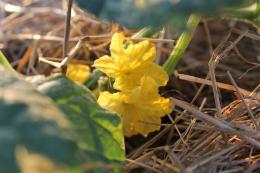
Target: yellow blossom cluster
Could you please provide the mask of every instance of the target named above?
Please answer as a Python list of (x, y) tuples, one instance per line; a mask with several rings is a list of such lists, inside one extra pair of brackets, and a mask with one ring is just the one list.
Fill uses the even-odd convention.
[(122, 117), (125, 136), (129, 137), (140, 133), (146, 137), (149, 133), (160, 129), (161, 117), (164, 116), (172, 111), (170, 100), (162, 97), (159, 94), (159, 86), (165, 86), (168, 80), (168, 76), (161, 66), (154, 63), (156, 53), (156, 49), (149, 41), (145, 41), (135, 44), (125, 38), (122, 33), (115, 33), (112, 38), (110, 48), (111, 56), (104, 56), (98, 59), (94, 63), (94, 67), (99, 70), (105, 73), (106, 75), (115, 79), (113, 86), (118, 92), (114, 93), (110, 93), (106, 91), (101, 93), (98, 99), (98, 103), (103, 107), (107, 109), (118, 113)]
[(83, 83), (89, 78), (90, 74), (90, 69), (88, 65), (79, 64), (69, 63), (67, 68), (66, 75), (69, 79), (78, 83)]

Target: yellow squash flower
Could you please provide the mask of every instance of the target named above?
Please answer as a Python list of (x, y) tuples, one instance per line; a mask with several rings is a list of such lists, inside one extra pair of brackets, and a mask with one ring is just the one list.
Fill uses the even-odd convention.
[(72, 64), (68, 64), (66, 75), (70, 80), (77, 82), (82, 84), (83, 83), (89, 78), (90, 74), (90, 70), (89, 66), (81, 64), (74, 64), (70, 63)]
[(112, 38), (110, 48), (111, 56), (106, 55), (98, 59), (94, 63), (94, 67), (99, 70), (103, 72), (109, 76), (115, 78), (115, 82), (113, 87), (118, 90), (131, 90), (137, 86), (139, 86), (142, 77), (148, 75), (155, 80), (158, 86), (165, 86), (168, 80), (168, 74), (164, 71), (162, 67), (154, 63), (156, 52), (155, 47), (148, 41), (143, 41), (139, 43), (135, 44), (129, 41), (125, 44), (126, 40), (127, 41), (122, 33), (115, 33)]
[(158, 87), (156, 83), (152, 78), (146, 76), (141, 79), (141, 85), (128, 93), (123, 92), (119, 92), (112, 94), (108, 92), (102, 92), (98, 99), (98, 103), (103, 107), (109, 110), (118, 113), (122, 117), (125, 136), (130, 137), (139, 133), (143, 135), (143, 136), (147, 136), (149, 133), (160, 129), (161, 119), (159, 119), (172, 111), (171, 103), (169, 99), (164, 98), (159, 95), (158, 91)]

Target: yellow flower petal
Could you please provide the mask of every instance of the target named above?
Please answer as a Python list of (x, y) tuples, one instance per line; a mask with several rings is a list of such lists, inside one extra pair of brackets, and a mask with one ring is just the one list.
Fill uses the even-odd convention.
[(161, 122), (160, 117), (164, 116), (172, 111), (171, 104), (170, 100), (162, 97), (158, 93), (158, 87), (152, 78), (148, 77), (144, 77), (142, 80), (141, 86), (133, 90), (129, 93), (127, 92), (120, 92), (112, 94), (108, 92), (103, 92), (98, 99), (98, 103), (103, 107), (107, 109), (118, 113), (122, 117), (123, 121), (124, 130), (125, 136), (129, 137), (139, 133), (146, 137), (149, 133), (160, 129)]
[(129, 95), (128, 100), (125, 101), (128, 103), (144, 104), (151, 101), (156, 100), (159, 98), (160, 98), (159, 91), (158, 87), (156, 83), (152, 78), (148, 76), (144, 76), (141, 80), (140, 86), (138, 87), (137, 87), (129, 92), (129, 91), (125, 93)]
[(135, 44), (131, 44), (127, 47), (126, 52), (126, 54), (129, 58), (131, 62), (131, 64), (147, 62), (148, 61), (153, 62), (155, 60), (156, 50), (154, 46), (148, 41), (142, 41), (142, 42)]
[(137, 126), (135, 126), (137, 132), (140, 132), (143, 136), (147, 137), (149, 133), (160, 130), (161, 126), (160, 127), (161, 123), (161, 119), (160, 116), (150, 115), (149, 115), (146, 113), (139, 115), (141, 120), (138, 123), (140, 124)]
[(156, 64), (151, 62), (147, 62), (138, 67), (133, 70), (131, 70), (128, 72), (121, 72), (119, 76), (118, 74), (115, 79), (114, 88), (118, 90), (122, 90), (126, 91), (131, 90), (136, 87), (141, 85), (141, 80), (144, 76), (148, 76), (152, 78), (156, 83), (157, 86), (165, 86), (167, 83), (168, 79), (169, 79), (167, 74), (164, 69), (160, 66)]
[(149, 76), (155, 80), (158, 86), (165, 86), (167, 83), (169, 79), (169, 77), (165, 70), (159, 65), (158, 65), (154, 63), (148, 63), (144, 65), (143, 69), (145, 69), (145, 72), (144, 73), (148, 76)]
[(117, 93), (112, 94), (106, 91), (101, 93), (100, 94), (98, 99), (98, 103), (103, 107), (109, 110), (120, 114), (120, 116), (122, 112), (123, 114), (124, 108), (123, 102), (124, 98), (123, 100), (124, 95), (119, 92)]
[(114, 88), (118, 90), (130, 90), (140, 85), (140, 81), (143, 76), (150, 76), (156, 81), (158, 86), (165, 86), (168, 80), (168, 76), (161, 66), (155, 64), (153, 61), (155, 57), (156, 53), (155, 47), (148, 41), (143, 41), (139, 43), (135, 44), (130, 42), (127, 48), (124, 47), (124, 42), (126, 39), (122, 33), (117, 33), (113, 35), (110, 47), (111, 57), (107, 56), (104, 56), (98, 59), (94, 63), (94, 67), (99, 70), (103, 72), (109, 76), (115, 78)]
[(80, 83), (83, 83), (89, 78), (90, 74), (90, 70), (89, 66), (81, 64), (68, 64), (66, 75), (70, 80)]
[(121, 75), (115, 78), (115, 83), (113, 85), (114, 88), (118, 90), (124, 90), (126, 91), (131, 90), (136, 87), (140, 85), (140, 80), (143, 75), (144, 74), (137, 73), (137, 71), (130, 71), (132, 72), (125, 73), (121, 73)]
[(100, 59), (95, 60), (94, 64), (93, 66), (97, 69), (103, 72), (109, 76), (112, 77), (116, 77), (118, 73), (119, 69), (118, 65), (114, 60), (114, 59), (106, 55), (105, 56), (98, 58)]
[(125, 38), (123, 34), (121, 33), (115, 33), (112, 37), (110, 47), (111, 57), (116, 58), (114, 59), (119, 61), (121, 56), (123, 55), (125, 50), (124, 47), (124, 42)]

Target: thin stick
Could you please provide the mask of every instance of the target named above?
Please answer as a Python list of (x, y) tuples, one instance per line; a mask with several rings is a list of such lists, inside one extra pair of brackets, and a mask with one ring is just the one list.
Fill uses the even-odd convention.
[(208, 22), (205, 20), (201, 21), (203, 22), (203, 24), (206, 34), (209, 47), (209, 50), (210, 56), (213, 52), (213, 46), (211, 37), (208, 25)]
[(197, 162), (193, 165), (192, 165), (185, 169), (187, 170), (184, 171), (188, 172), (192, 172), (199, 167), (203, 165), (204, 165), (212, 160), (217, 159), (215, 158), (222, 156), (220, 155), (224, 155), (224, 154), (229, 152), (237, 148), (241, 145), (242, 142), (237, 143), (236, 145), (232, 145), (229, 147), (211, 156), (206, 158), (199, 162)]
[(153, 168), (143, 163), (135, 161), (136, 160), (126, 159), (126, 161), (136, 165), (138, 165), (142, 167), (157, 173), (162, 173), (160, 170)]
[[(249, 31), (246, 31), (238, 37), (234, 42), (234, 43), (227, 47), (224, 51), (217, 55), (213, 52), (212, 58), (210, 60), (208, 66), (209, 64), (209, 72), (212, 82), (212, 86), (214, 98), (216, 106), (218, 116), (220, 116), (222, 115), (221, 108), (221, 104), (219, 99), (219, 95), (218, 91), (216, 78), (215, 76), (215, 72), (216, 66), (220, 60), (221, 59), (226, 56), (227, 53), (232, 50), (235, 46), (248, 32)], [(226, 42), (224, 42), (215, 50), (218, 51), (219, 51), (224, 44)]]
[(258, 84), (255, 88), (250, 94), (251, 97), (253, 94), (256, 94), (260, 87), (260, 84)]
[[(208, 85), (212, 86), (212, 82), (209, 80), (204, 79), (189, 75), (183, 74), (175, 74), (179, 79), (187, 81), (194, 82), (206, 85)], [(217, 82), (217, 87), (223, 89), (232, 91), (236, 91), (236, 88), (234, 86), (227, 84), (219, 82)], [(241, 93), (246, 96), (250, 96), (251, 92), (241, 88), (238, 88)]]
[(29, 47), (25, 54), (24, 55), (19, 62), (18, 66), (16, 70), (19, 72), (22, 72), (28, 62), (30, 58), (34, 48), (33, 47)]
[[(251, 32), (253, 31), (251, 31), (247, 33), (246, 34), (245, 36), (249, 38), (253, 39), (257, 41), (260, 41), (260, 37), (259, 34), (255, 33), (255, 34)], [(239, 34), (243, 34), (243, 31), (240, 30), (236, 28), (233, 28), (231, 31), (231, 32)]]
[(242, 133), (230, 126), (230, 125), (228, 122), (219, 120), (204, 113), (203, 113), (189, 105), (189, 104), (183, 101), (173, 98), (171, 98), (173, 102), (173, 104), (182, 108), (192, 113), (192, 116), (200, 120), (205, 121), (213, 125), (223, 132), (225, 132), (233, 134), (239, 136), (245, 140), (249, 143), (260, 149), (260, 142), (253, 138)]
[(175, 124), (174, 123), (165, 128), (154, 137), (150, 140), (148, 141), (140, 147), (135, 151), (134, 152), (129, 154), (128, 157), (132, 158), (130, 159), (134, 159), (136, 158), (148, 147), (152, 145), (159, 139), (169, 131)]
[(63, 68), (67, 66), (67, 65), (70, 61), (76, 54), (78, 51), (78, 50), (82, 48), (83, 41), (81, 40), (79, 40), (75, 47), (69, 52), (68, 56), (66, 56), (63, 60), (60, 65), (61, 65), (61, 68)]
[(238, 93), (241, 100), (245, 106), (247, 110), (253, 121), (256, 128), (259, 129), (259, 123), (255, 118), (255, 116), (254, 116), (252, 111), (248, 106), (245, 101), (244, 97), (241, 93), (238, 88), (238, 86), (235, 81), (230, 72), (228, 70), (227, 72), (228, 76), (231, 82), (234, 86), (236, 88), (236, 92)]
[[(7, 34), (6, 37), (7, 38), (10, 40), (40, 40), (58, 42), (64, 42), (64, 38), (58, 36), (54, 36), (35, 34)], [(69, 39), (68, 42), (78, 42), (79, 39), (87, 40), (90, 42), (95, 42), (107, 40), (111, 39), (112, 35), (113, 34), (103, 34), (101, 35), (96, 35), (80, 36), (76, 36)], [(169, 43), (173, 44), (177, 42), (176, 41), (171, 39), (167, 39), (151, 38), (137, 38), (125, 37), (135, 42), (138, 42), (147, 40), (153, 43), (161, 43), (159, 42), (165, 43)]]
[(64, 39), (63, 50), (63, 57), (64, 59), (67, 55), (68, 49), (68, 43), (70, 31), (71, 14), (72, 4), (73, 4), (73, 0), (69, 0), (68, 2), (67, 11), (67, 15), (65, 21)]
[(72, 49), (68, 55), (68, 56), (65, 57), (62, 61), (63, 62), (56, 62), (48, 60), (44, 58), (40, 57), (39, 60), (43, 62), (53, 66), (57, 68), (66, 68), (67, 65), (70, 61), (76, 54), (81, 47), (82, 47), (83, 41), (84, 40), (79, 40), (75, 47)]
[(26, 72), (28, 76), (30, 74), (30, 70), (32, 70), (35, 74), (35, 71), (37, 75), (38, 73), (37, 71), (34, 67), (35, 62), (37, 59), (37, 48), (39, 44), (39, 41), (34, 41), (32, 45), (32, 51), (31, 55), (29, 59), (28, 65), (27, 72)]
[(168, 156), (170, 159), (172, 163), (177, 163), (175, 164), (179, 167), (180, 171), (180, 172), (184, 172), (185, 169), (184, 166), (178, 157), (174, 152), (175, 151), (170, 151), (172, 152), (168, 152)]

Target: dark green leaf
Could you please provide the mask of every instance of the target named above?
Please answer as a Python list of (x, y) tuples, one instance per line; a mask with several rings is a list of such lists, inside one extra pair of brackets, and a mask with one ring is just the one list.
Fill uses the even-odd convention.
[(17, 173), (19, 168), (16, 163), (15, 149), (19, 146), (25, 147), (29, 152), (40, 154), (49, 158), (59, 164), (67, 165), (68, 166), (75, 163), (76, 158), (77, 148), (75, 143), (71, 140), (69, 131), (67, 130), (70, 125), (69, 122), (61, 111), (55, 107), (53, 102), (47, 97), (41, 94), (28, 83), (14, 76), (11, 72), (7, 71), (0, 65), (0, 72), (1, 76), (0, 81), (0, 146), (1, 150), (0, 157), (0, 173)]
[[(47, 80), (38, 87), (39, 91), (51, 97), (58, 105), (72, 122), (74, 126), (76, 138), (79, 146), (84, 153), (84, 157), (88, 164), (92, 165), (95, 164), (98, 169), (91, 170), (94, 172), (109, 172), (108, 168), (110, 164), (110, 172), (122, 172), (122, 167), (125, 157), (122, 128), (122, 124), (120, 118), (115, 114), (102, 109), (97, 103), (94, 96), (92, 94), (85, 86), (76, 84), (65, 77), (61, 75)], [(100, 162), (104, 166), (99, 166)]]
[(204, 15), (210, 15), (219, 16), (223, 15), (223, 9), (231, 7), (239, 7), (251, 4), (257, 0), (87, 0), (76, 0), (80, 7), (89, 11), (95, 14), (100, 17), (111, 21), (120, 23), (128, 27), (138, 27), (138, 28), (150, 25), (157, 27), (167, 23), (171, 23), (175, 27), (177, 26), (182, 27), (185, 25), (187, 17), (194, 13)]
[(94, 70), (91, 74), (90, 76), (84, 83), (85, 86), (90, 89), (94, 89), (98, 87), (98, 81), (100, 78), (100, 77), (104, 76), (104, 73), (100, 71), (96, 70)]

